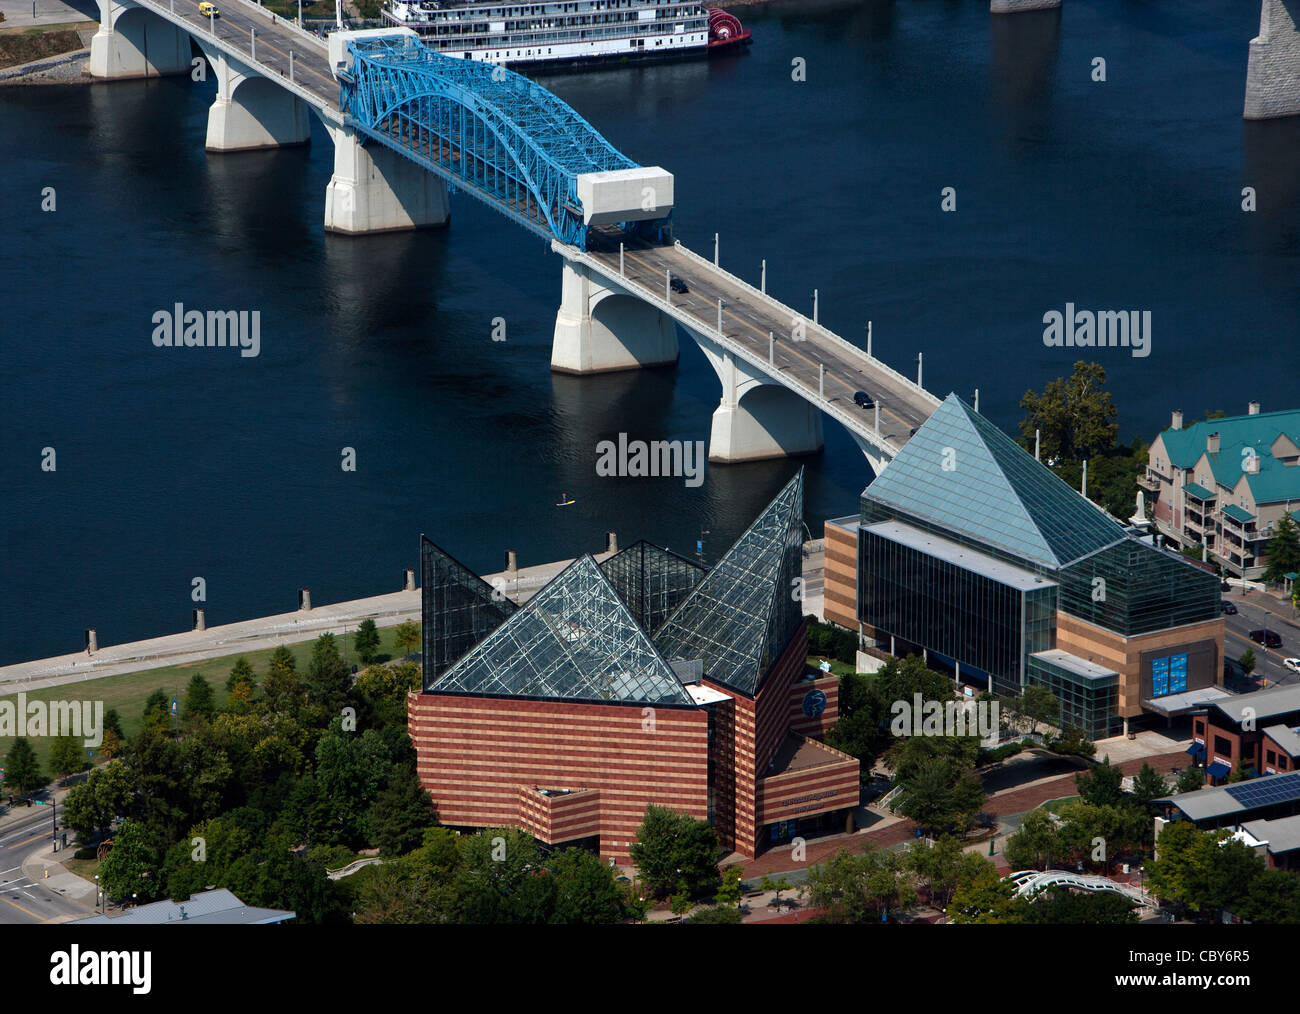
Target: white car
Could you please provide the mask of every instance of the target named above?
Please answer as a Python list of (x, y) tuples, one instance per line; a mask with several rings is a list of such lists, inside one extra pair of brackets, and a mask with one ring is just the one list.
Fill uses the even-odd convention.
[(1300, 658), (1286, 658), (1283, 664), (1288, 668), (1295, 672), (1300, 673)]

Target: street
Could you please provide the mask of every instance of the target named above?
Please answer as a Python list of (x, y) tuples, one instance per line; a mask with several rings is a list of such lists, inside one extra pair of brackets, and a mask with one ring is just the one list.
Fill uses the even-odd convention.
[[(1281, 661), (1288, 657), (1300, 657), (1300, 622), (1291, 618), (1291, 609), (1266, 593), (1252, 592), (1244, 594), (1235, 591), (1223, 594), (1223, 599), (1234, 603), (1240, 611), (1235, 615), (1225, 615), (1225, 656), (1234, 661), (1240, 658), (1248, 647), (1253, 650), (1257, 660), (1254, 676), (1266, 681), (1265, 688), (1300, 684), (1300, 675), (1286, 668)], [(1261, 628), (1273, 630), (1282, 637), (1282, 646), (1270, 650), (1250, 640), (1248, 632)]]
[[(89, 915), (93, 899), (93, 886), (89, 891), (68, 879), (70, 875), (55, 867), (48, 881), (43, 876), (45, 865), (40, 859), (49, 852), (51, 840), (51, 806), (10, 807), (0, 819), (0, 903), (0, 925), (18, 925), (60, 921)], [(77, 893), (87, 896), (85, 904), (78, 904), (74, 897)]]

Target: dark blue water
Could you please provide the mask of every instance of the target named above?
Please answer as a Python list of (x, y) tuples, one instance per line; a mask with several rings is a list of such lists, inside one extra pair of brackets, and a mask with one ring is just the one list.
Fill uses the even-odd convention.
[[(333, 151), (317, 124), (310, 149), (211, 157), (202, 148), (213, 85), (174, 81), (0, 90), (0, 403), (1, 663), (77, 649), (88, 625), (108, 644), (187, 628), (192, 577), (207, 579), (209, 624), (291, 609), (301, 584), (324, 602), (395, 589), (423, 531), (479, 570), (499, 570), (510, 547), (526, 565), (602, 548), (606, 529), (690, 551), (702, 527), (710, 557), (721, 551), (796, 467), (792, 461), (712, 468), (698, 490), (674, 480), (597, 479), (594, 444), (621, 431), (642, 439), (705, 439), (719, 392), (715, 374), (688, 340), (678, 368), (578, 380), (547, 371), (561, 264), (539, 241), (462, 196), (447, 231), (356, 239), (323, 235), (321, 222)], [(1042, 316), (1050, 308), (1151, 309), (1155, 326), (1150, 358), (1098, 350), (1120, 411), (1121, 438), (1153, 436), (1176, 407), (1198, 418), (1206, 408), (1295, 407), (1300, 347), (1300, 122), (1242, 123), (1247, 44), (1259, 27), (1255, 2), (1067, 0), (1062, 13), (991, 19), (984, 0), (776, 4), (741, 12), (757, 38), (750, 53), (730, 60), (552, 75), (543, 80), (633, 158), (676, 173), (677, 235), (706, 256), (719, 229), (724, 266), (754, 280), (766, 256), (770, 290), (800, 308), (820, 289), (822, 321), (857, 342), (873, 319), (875, 352), (906, 373), (923, 350), (927, 388), (980, 394), (981, 408), (1001, 426), (1015, 428), (1022, 393), (1068, 371), (1079, 350), (1044, 348)], [(158, 350), (150, 342), (152, 313), (180, 301), (190, 308), (261, 309), (262, 355), (249, 360), (227, 350)], [(870, 472), (846, 433), (828, 422), (824, 454), (808, 459), (808, 523), (851, 512)], [(1241, 187), (1257, 188), (1259, 211), (1241, 212)], [(57, 188), (57, 212), (39, 211), (44, 186)], [(940, 212), (940, 190), (957, 189), (957, 212)], [(506, 318), (508, 342), (490, 341), (491, 319)], [(358, 471), (340, 470), (342, 447), (357, 449)], [(1107, 60), (1107, 82), (1089, 79), (1095, 56)], [(57, 472), (40, 471), (45, 446), (57, 450)], [(791, 81), (793, 58), (806, 60), (807, 82)], [(578, 503), (553, 507), (562, 490)]]

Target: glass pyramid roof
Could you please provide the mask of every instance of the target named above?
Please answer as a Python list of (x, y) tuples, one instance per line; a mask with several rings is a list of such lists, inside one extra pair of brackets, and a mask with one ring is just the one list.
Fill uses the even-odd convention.
[(862, 495), (868, 499), (1031, 562), (1056, 569), (1125, 538), (1124, 529), (954, 394), (950, 394)]
[(708, 572), (706, 568), (684, 557), (641, 540), (605, 560), (600, 566), (641, 626), (652, 635), (670, 614)]
[(757, 692), (763, 678), (802, 620), (799, 600), (794, 599), (794, 579), (801, 575), (803, 518), (802, 468), (685, 599), (655, 635), (655, 643), (666, 658), (702, 659), (705, 677), (753, 697)]
[(608, 702), (692, 705), (692, 701), (684, 687), (636, 621), (598, 565), (589, 554), (574, 562), (427, 689), (437, 692)]
[(421, 599), (424, 682), (426, 688), (517, 610), (517, 605), (423, 535), (421, 541)]

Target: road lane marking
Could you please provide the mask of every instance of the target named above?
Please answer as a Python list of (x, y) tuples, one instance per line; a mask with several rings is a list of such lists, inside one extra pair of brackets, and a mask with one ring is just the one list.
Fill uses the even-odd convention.
[(0, 896), (0, 900), (21, 911), (39, 922), (45, 922), (40, 916), (14, 901)]

